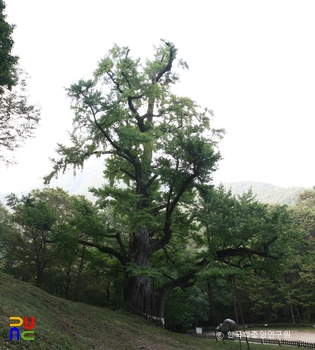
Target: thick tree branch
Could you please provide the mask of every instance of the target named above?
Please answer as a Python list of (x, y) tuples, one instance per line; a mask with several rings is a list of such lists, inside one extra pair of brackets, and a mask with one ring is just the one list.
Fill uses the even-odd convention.
[(132, 179), (135, 180), (136, 180), (136, 177), (128, 171), (120, 167), (119, 170), (120, 170)]
[(148, 182), (145, 186), (145, 190), (146, 190), (151, 186), (154, 181), (154, 180), (160, 175), (156, 174), (154, 175), (150, 178)]
[(174, 54), (175, 54), (173, 46), (170, 46), (169, 55), (168, 63), (167, 64), (159, 73), (156, 78), (156, 82), (158, 83), (161, 78), (166, 72), (171, 71), (173, 61), (175, 57)]
[(120, 254), (114, 249), (110, 247), (101, 246), (92, 242), (87, 241), (83, 240), (78, 240), (78, 243), (88, 246), (96, 248), (101, 252), (107, 254), (115, 256), (123, 265), (124, 263), (124, 257)]
[(194, 172), (183, 181), (182, 185), (180, 189), (171, 204), (169, 200), (168, 202), (165, 217), (165, 221), (164, 228), (163, 230), (164, 234), (162, 238), (151, 245), (150, 249), (150, 253), (152, 254), (168, 244), (172, 236), (171, 223), (171, 217), (180, 199), (190, 184), (198, 175), (199, 174)]
[(123, 92), (123, 90), (121, 90), (120, 85), (119, 83), (115, 81), (115, 80), (111, 74), (112, 73), (107, 72), (108, 75), (112, 81), (116, 86), (118, 91), (122, 94)]
[(133, 99), (141, 98), (144, 95), (140, 95), (138, 96), (128, 96), (128, 104), (129, 108), (134, 115), (135, 113), (135, 117), (138, 123), (139, 128), (141, 132), (145, 132), (145, 126), (143, 120), (142, 116), (141, 118), (137, 110), (134, 106), (132, 100), (133, 102)]
[(132, 102), (133, 98), (132, 96), (128, 96), (128, 104), (129, 108), (133, 114), (134, 112), (134, 114), (139, 117), (138, 111), (137, 111)]
[[(129, 108), (133, 114), (135, 114), (140, 129), (143, 133), (145, 130), (143, 120), (139, 115), (138, 111), (137, 110), (134, 106), (132, 101), (135, 99), (139, 99), (143, 97), (143, 94), (139, 95), (133, 96), (129, 96), (127, 97), (128, 103)], [(123, 94), (123, 90), (120, 88), (120, 84), (113, 78), (112, 74), (108, 72), (108, 75), (112, 81), (116, 86), (118, 91), (122, 94)], [(122, 75), (126, 81), (130, 90), (131, 87), (131, 84), (129, 80), (124, 72), (122, 72)]]
[(128, 88), (131, 89), (131, 85), (129, 80), (124, 72), (121, 73), (124, 78), (126, 81), (128, 85)]
[(278, 236), (274, 236), (273, 238), (264, 244), (264, 249), (263, 251), (244, 247), (240, 247), (235, 249), (234, 248), (230, 248), (222, 250), (217, 250), (216, 252), (218, 259), (223, 261), (224, 263), (224, 258), (227, 257), (234, 256), (249, 257), (252, 255), (257, 255), (263, 257), (275, 259), (277, 259), (283, 255), (285, 253), (283, 253), (279, 255), (274, 255), (270, 254), (269, 249), (270, 245), (277, 240)]
[(91, 106), (89, 106), (92, 114), (93, 116), (94, 122), (97, 127), (103, 135), (117, 152), (118, 155), (125, 159), (133, 165), (136, 172), (139, 176), (140, 171), (140, 167), (137, 162), (135, 158), (127, 149), (123, 149), (116, 144), (109, 136), (105, 131), (99, 122), (97, 121), (95, 112)]
[(176, 268), (176, 265), (174, 261), (170, 258), (168, 253), (165, 247), (162, 248), (165, 253), (167, 260), (168, 261), (170, 261)]
[(127, 262), (127, 253), (124, 245), (121, 239), (121, 237), (120, 233), (118, 233), (115, 235), (118, 243), (120, 247), (122, 254), (123, 262), (124, 267)]
[[(119, 233), (118, 233), (114, 235), (102, 235), (102, 237), (108, 238), (112, 238), (116, 239), (120, 247), (122, 254), (122, 255), (117, 252), (116, 250), (110, 247), (101, 246), (95, 243), (83, 240), (78, 240), (78, 243), (88, 246), (96, 248), (101, 252), (107, 254), (115, 256), (122, 264), (123, 265), (125, 265), (126, 261), (126, 252), (125, 248), (123, 244)], [(44, 243), (57, 243), (57, 241), (44, 238)], [(50, 230), (50, 232), (54, 232), (52, 231)]]
[(195, 278), (196, 273), (198, 272), (201, 267), (205, 266), (208, 262), (205, 258), (195, 265), (197, 267), (193, 269), (192, 269), (183, 275), (175, 279), (170, 280), (160, 287), (160, 290), (166, 289), (167, 290), (171, 290), (176, 287), (185, 288), (194, 285), (195, 281), (191, 281)]
[(168, 213), (167, 214), (170, 218), (182, 196), (190, 184), (198, 175), (197, 173), (192, 173), (189, 177), (188, 176), (184, 182), (183, 182), (181, 187), (178, 193), (174, 199), (169, 209)]
[(153, 208), (152, 211), (151, 210), (153, 216), (156, 216), (160, 210), (164, 209), (166, 208), (166, 204), (164, 204)]

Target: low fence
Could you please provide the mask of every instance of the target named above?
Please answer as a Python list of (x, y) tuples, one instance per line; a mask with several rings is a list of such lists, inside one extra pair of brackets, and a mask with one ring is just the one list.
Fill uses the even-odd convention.
[[(315, 343), (306, 342), (306, 341), (291, 340), (277, 339), (255, 338), (247, 337), (247, 342), (265, 344), (269, 344), (286, 345), (298, 347), (315, 348)], [(233, 337), (223, 338), (219, 337), (212, 334), (204, 333), (200, 334), (195, 334), (196, 337), (200, 337), (204, 338), (215, 339), (221, 340), (224, 339), (224, 341), (240, 341), (240, 340), (245, 343), (246, 339), (245, 337), (237, 337), (231, 338)]]
[[(261, 339), (252, 338), (248, 338), (249, 343), (250, 342), (254, 342), (264, 344), (270, 344), (287, 345), (299, 347), (302, 347), (315, 348), (315, 343), (311, 343), (304, 341), (291, 340), (275, 339), (265, 339), (261, 338)], [(242, 341), (244, 341), (243, 338)]]

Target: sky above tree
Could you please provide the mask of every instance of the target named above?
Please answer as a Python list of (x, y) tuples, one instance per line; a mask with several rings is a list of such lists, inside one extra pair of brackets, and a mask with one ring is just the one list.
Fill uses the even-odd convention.
[(6, 0), (7, 21), (16, 25), (13, 36), (15, 42), (14, 51), (20, 58), (20, 64), (31, 76), (29, 83), (30, 101), (42, 106), (42, 119), (35, 138), (27, 141), (25, 147), (16, 153), (18, 165), (7, 168), (2, 163), (0, 167), (1, 177), (0, 192), (13, 191), (40, 184), (41, 178), (50, 171), (51, 167), (48, 157), (53, 157), (57, 142), (64, 143), (68, 138), (66, 130), (70, 130), (73, 116), (64, 88), (81, 78), (89, 78), (98, 62), (115, 43), (121, 46), (129, 46), (133, 57), (149, 57), (152, 52), (152, 44), (158, 45), (161, 38), (174, 42), (179, 50), (178, 56), (188, 62), (189, 70), (182, 72), (181, 83), (175, 92), (189, 97), (214, 111), (214, 126), (226, 128), (227, 133), (220, 146), (223, 159), (214, 178), (216, 183), (246, 180), (266, 182), (284, 186), (311, 186), (315, 184), (315, 164), (313, 160), (313, 151), (315, 147), (314, 128), (315, 105), (313, 101), (315, 93), (315, 52), (314, 43), (315, 24), (313, 17), (315, 6), (314, 1), (266, 1), (262, 2), (244, 1), (160, 1), (154, 5), (144, 1), (131, 1), (123, 0), (118, 2), (73, 0), (48, 2), (37, 0)]

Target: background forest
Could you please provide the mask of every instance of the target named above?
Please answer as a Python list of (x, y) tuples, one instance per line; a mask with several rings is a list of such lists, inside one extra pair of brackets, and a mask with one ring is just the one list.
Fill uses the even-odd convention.
[[(282, 234), (280, 247), (281, 257), (267, 261), (252, 261), (250, 266), (239, 261), (214, 260), (198, 272), (191, 287), (174, 289), (170, 294), (166, 304), (165, 315), (166, 327), (175, 330), (187, 329), (195, 325), (213, 325), (213, 308), (221, 321), (226, 317), (234, 317), (233, 292), (230, 276), (235, 276), (237, 290), (246, 323), (280, 322), (285, 323), (309, 323), (315, 321), (314, 237), (315, 233), (315, 189), (302, 191), (295, 205), (285, 206), (263, 204), (255, 200), (250, 192), (236, 197), (222, 187), (213, 189), (213, 202), (206, 205), (200, 198), (200, 206), (192, 211), (194, 220), (187, 220), (190, 233), (184, 240), (178, 240), (153, 260), (150, 275), (153, 284), (158, 285), (165, 275), (175, 278), (182, 269), (196, 260), (199, 254), (208, 249), (209, 240), (213, 250), (221, 246), (239, 246), (245, 224), (249, 242), (255, 240), (262, 226), (268, 223), (268, 229), (276, 230), (281, 225)], [(19, 199), (14, 194), (8, 197), (9, 211), (1, 204), (0, 228), (1, 270), (57, 296), (72, 300), (119, 309), (123, 308), (124, 298), (123, 294), (124, 270), (114, 257), (103, 253), (101, 247), (106, 239), (99, 233), (115, 219), (113, 213), (89, 202), (84, 196), (70, 195), (61, 188), (48, 188), (41, 190), (34, 190)]]

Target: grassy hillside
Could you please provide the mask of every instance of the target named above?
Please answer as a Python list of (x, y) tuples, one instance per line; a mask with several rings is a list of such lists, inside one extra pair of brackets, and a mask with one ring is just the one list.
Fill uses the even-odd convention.
[[(159, 328), (143, 318), (103, 308), (99, 308), (83, 304), (70, 302), (63, 299), (54, 297), (26, 283), (17, 280), (5, 274), (0, 273), (0, 349), (60, 349), (64, 350), (71, 349), (115, 349), (209, 349), (209, 340), (203, 339), (197, 339), (188, 336), (172, 333)], [(9, 316), (35, 316), (35, 341), (9, 341)]]
[(257, 199), (258, 200), (264, 203), (294, 204), (297, 199), (299, 194), (307, 188), (301, 187), (290, 187), (286, 188), (270, 184), (258, 182), (244, 181), (228, 183), (222, 183), (226, 189), (231, 189), (233, 194), (240, 195), (245, 192), (246, 192), (251, 188)]
[[(183, 349), (198, 350), (208, 349), (221, 350), (235, 350), (239, 348), (238, 342), (226, 342), (225, 346), (221, 341), (217, 343), (213, 340), (196, 338), (191, 336), (173, 333), (162, 329), (142, 318), (124, 313), (73, 302), (51, 296), (45, 292), (26, 283), (17, 280), (10, 276), (0, 272), (0, 350), (15, 349), (23, 349), (64, 350), (111, 349), (115, 350), (124, 349), (128, 350), (132, 349), (153, 350)], [(31, 341), (20, 340), (16, 341), (9, 341), (9, 316), (35, 316), (35, 340)], [(252, 345), (251, 350), (266, 350), (266, 345)], [(276, 350), (279, 346), (268, 346), (268, 350)], [(295, 348), (282, 346), (282, 350), (294, 349)]]

